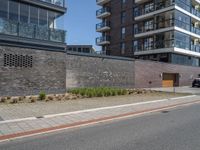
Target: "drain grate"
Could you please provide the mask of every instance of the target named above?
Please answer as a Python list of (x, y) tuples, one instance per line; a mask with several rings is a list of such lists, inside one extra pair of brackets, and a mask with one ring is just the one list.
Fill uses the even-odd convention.
[(161, 111), (161, 113), (169, 113), (169, 111)]
[(38, 119), (43, 118), (45, 117), (43, 116), (37, 116), (36, 118)]
[(0, 115), (0, 121), (4, 121), (4, 120)]

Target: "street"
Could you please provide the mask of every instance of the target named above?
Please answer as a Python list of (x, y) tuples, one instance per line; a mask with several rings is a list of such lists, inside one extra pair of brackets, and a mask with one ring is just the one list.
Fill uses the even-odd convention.
[(200, 146), (200, 104), (197, 104), (189, 106), (183, 107), (179, 107), (175, 109), (150, 114), (121, 120), (98, 124), (99, 125), (95, 125), (62, 131), (46, 135), (42, 135), (33, 137), (20, 139), (8, 142), (0, 143), (0, 149), (3, 150), (135, 150), (199, 150)]

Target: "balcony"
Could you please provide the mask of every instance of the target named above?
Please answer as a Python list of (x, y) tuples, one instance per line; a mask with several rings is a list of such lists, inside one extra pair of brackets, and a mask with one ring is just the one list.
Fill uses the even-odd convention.
[(38, 0), (40, 1), (48, 3), (59, 6), (64, 7), (65, 5), (65, 0)]
[(96, 44), (99, 46), (106, 45), (110, 44), (110, 36), (104, 36), (96, 38)]
[(193, 8), (191, 8), (191, 13), (196, 16), (200, 18), (200, 11)]
[(99, 32), (103, 32), (107, 31), (111, 29), (110, 26), (110, 22), (106, 21), (107, 22), (103, 22), (96, 25), (96, 31)]
[(96, 15), (98, 19), (102, 19), (107, 17), (111, 15), (111, 12), (109, 7), (106, 7), (102, 8), (96, 11)]
[(153, 5), (153, 6), (146, 8), (142, 5), (140, 5), (137, 7), (135, 7), (134, 12), (134, 16), (137, 17), (148, 14), (152, 12), (166, 8), (171, 6), (174, 5), (174, 2), (170, 0), (167, 0), (163, 2), (158, 2)]
[(192, 26), (191, 28), (191, 32), (195, 33), (196, 34), (200, 35), (200, 28), (197, 28)]
[(160, 32), (166, 32), (164, 31), (169, 29), (169, 28), (174, 26), (174, 19), (167, 19), (167, 20), (156, 22), (157, 23), (151, 22), (153, 23), (148, 25), (142, 24), (135, 24), (139, 27), (135, 28), (134, 29), (134, 33), (136, 37), (138, 33), (139, 34), (143, 33), (149, 35), (151, 31), (151, 33), (152, 35), (155, 30), (157, 34), (160, 30)]
[(200, 45), (191, 45), (191, 51), (197, 52), (200, 53)]
[(97, 5), (103, 6), (105, 4), (111, 1), (112, 0), (96, 0)]
[(19, 37), (29, 39), (33, 39), (43, 41), (49, 41), (54, 42), (65, 43), (65, 31), (61, 30), (53, 29), (45, 27), (33, 25), (34, 24), (29, 24), (16, 22), (0, 19), (0, 35), (9, 35), (15, 37)]

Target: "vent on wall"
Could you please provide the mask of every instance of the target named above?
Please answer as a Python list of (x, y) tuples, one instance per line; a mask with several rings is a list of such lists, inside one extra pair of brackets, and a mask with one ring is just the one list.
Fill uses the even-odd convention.
[(32, 65), (33, 57), (31, 56), (25, 55), (9, 54), (4, 54), (4, 66), (7, 67), (26, 67), (24, 68), (32, 67)]

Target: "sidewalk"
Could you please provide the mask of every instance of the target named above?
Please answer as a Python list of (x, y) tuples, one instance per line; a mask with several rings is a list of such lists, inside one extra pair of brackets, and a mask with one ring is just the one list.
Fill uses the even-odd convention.
[(46, 133), (69, 128), (86, 125), (109, 120), (125, 117), (141, 114), (143, 113), (156, 111), (164, 109), (171, 108), (182, 105), (187, 105), (195, 103), (200, 103), (200, 96), (190, 95), (192, 96), (188, 96), (176, 98), (163, 99), (154, 101), (146, 101), (138, 103), (104, 107), (89, 109), (78, 111), (68, 112), (59, 114), (43, 115), (45, 116), (27, 118), (19, 120), (0, 121), (0, 141), (3, 141), (11, 139), (16, 138), (44, 133)]
[(11, 104), (0, 104), (0, 122), (4, 120), (10, 120), (23, 118), (32, 117), (44, 116), (45, 115), (61, 113), (76, 111), (81, 110), (96, 108), (110, 106), (128, 104), (138, 102), (148, 101), (162, 99), (175, 97), (184, 96), (184, 94), (180, 94), (174, 95), (173, 93), (169, 94), (161, 93), (149, 93), (151, 94), (147, 94), (141, 95), (142, 94), (136, 95), (128, 95), (124, 96), (110, 97), (92, 98), (75, 100), (63, 101), (59, 101), (41, 102), (31, 103)]

